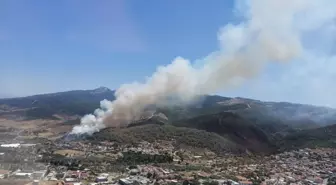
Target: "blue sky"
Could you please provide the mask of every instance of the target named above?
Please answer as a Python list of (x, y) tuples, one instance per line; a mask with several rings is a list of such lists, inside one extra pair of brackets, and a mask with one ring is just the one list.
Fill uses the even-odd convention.
[(0, 1), (0, 52), (2, 93), (15, 96), (74, 89), (88, 89), (100, 86), (105, 86), (116, 89), (120, 84), (142, 79), (154, 72), (157, 66), (170, 63), (176, 56), (181, 55), (193, 59), (206, 55), (217, 47), (217, 41), (216, 34), (220, 26), (233, 19), (231, 11), (232, 5), (229, 1), (215, 0), (209, 4), (191, 0), (181, 1), (177, 0), (165, 1), (148, 0), (145, 4), (141, 1), (105, 0), (44, 1), (40, 0), (14, 1)]
[[(130, 0), (61, 0), (55, 1), (33, 0), (2, 0), (0, 6), (0, 97), (26, 96), (27, 95), (77, 89), (90, 89), (105, 85), (114, 90), (124, 83), (129, 83), (135, 80), (143, 80), (154, 72), (159, 65), (168, 65), (176, 56), (182, 56), (193, 61), (206, 56), (218, 48), (217, 34), (220, 28), (230, 22), (238, 22), (240, 18), (235, 15), (233, 0), (212, 0), (208, 2), (195, 0), (172, 0), (166, 1), (148, 0), (144, 1)], [(330, 99), (312, 101), (311, 98), (314, 94), (303, 96), (297, 93), (297, 89), (303, 84), (310, 86), (312, 81), (305, 78), (311, 74), (302, 69), (301, 81), (297, 80), (282, 81), (287, 78), (297, 78), (297, 67), (299, 63), (287, 66), (279, 65), (270, 65), (257, 77), (245, 83), (241, 88), (226, 92), (217, 92), (223, 95), (251, 97), (265, 100), (286, 101), (291, 101), (326, 105)], [(335, 71), (330, 71), (328, 76), (321, 78), (331, 80)], [(314, 40), (307, 40), (308, 43), (315, 44)], [(323, 69), (325, 65), (320, 63)], [(315, 68), (309, 64), (309, 68)], [(331, 84), (325, 84), (324, 88)]]

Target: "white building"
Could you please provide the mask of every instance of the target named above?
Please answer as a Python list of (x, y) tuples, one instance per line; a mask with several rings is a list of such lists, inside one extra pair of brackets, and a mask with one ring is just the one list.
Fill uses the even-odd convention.
[(1, 144), (0, 146), (2, 147), (11, 148), (15, 148), (20, 147), (20, 143), (16, 143), (12, 144)]

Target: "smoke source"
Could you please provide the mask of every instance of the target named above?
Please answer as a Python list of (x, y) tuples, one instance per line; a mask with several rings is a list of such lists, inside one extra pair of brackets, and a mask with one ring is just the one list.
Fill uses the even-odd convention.
[(316, 6), (319, 1), (315, 0), (251, 0), (249, 1), (237, 1), (237, 8), (238, 12), (243, 14), (245, 20), (238, 24), (229, 24), (220, 29), (218, 36), (220, 46), (219, 50), (210, 54), (202, 60), (203, 64), (202, 68), (195, 68), (190, 61), (181, 57), (177, 57), (172, 63), (166, 66), (160, 66), (154, 74), (143, 83), (134, 83), (122, 85), (116, 92), (116, 100), (112, 102), (105, 100), (101, 101), (101, 108), (96, 110), (93, 114), (86, 115), (81, 120), (81, 124), (73, 128), (72, 134), (91, 134), (98, 131), (103, 128), (111, 126), (119, 126), (127, 124), (131, 121), (138, 118), (145, 108), (150, 105), (161, 104), (168, 97), (173, 96), (177, 97), (184, 102), (189, 102), (200, 96), (222, 90), (239, 86), (244, 80), (252, 78), (260, 73), (267, 63), (272, 62), (284, 62), (299, 58), (304, 50), (301, 38), (304, 33), (310, 30), (314, 30), (315, 27), (305, 24), (296, 24), (298, 19), (311, 15), (320, 10), (324, 6)]

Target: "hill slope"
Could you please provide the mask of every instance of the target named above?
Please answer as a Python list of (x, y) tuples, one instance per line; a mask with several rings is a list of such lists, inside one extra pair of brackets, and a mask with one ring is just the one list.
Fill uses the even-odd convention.
[(268, 135), (259, 127), (253, 123), (249, 121), (234, 113), (228, 112), (223, 112), (221, 113), (204, 115), (189, 119), (174, 123), (172, 124), (176, 126), (183, 127), (194, 128), (207, 131), (207, 132), (216, 133), (222, 136), (239, 145), (243, 146), (252, 151), (270, 151), (276, 148), (275, 147), (270, 140)]
[(283, 138), (279, 139), (278, 144), (279, 147), (284, 150), (299, 148), (304, 148), (309, 147), (307, 148), (322, 147), (329, 147), (336, 148), (336, 124), (332, 125), (331, 125), (324, 127), (312, 129), (297, 131), (299, 132), (292, 133), (287, 136)]
[(302, 129), (315, 128), (336, 123), (336, 110), (331, 108), (308, 105), (279, 102), (265, 102), (256, 100), (241, 98), (230, 98), (218, 96), (205, 96), (202, 102), (187, 106), (165, 107), (158, 108), (159, 111), (164, 113), (169, 118), (171, 122), (187, 119), (199, 116), (224, 112), (231, 112), (235, 113), (249, 121), (263, 127), (264, 130), (271, 133), (275, 133), (291, 131), (291, 129)]

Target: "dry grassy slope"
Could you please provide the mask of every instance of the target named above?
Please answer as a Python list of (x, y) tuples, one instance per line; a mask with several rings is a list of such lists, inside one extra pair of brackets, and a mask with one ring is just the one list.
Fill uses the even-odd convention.
[(33, 138), (39, 137), (43, 138), (47, 138), (50, 139), (54, 137), (59, 137), (57, 136), (62, 135), (68, 132), (72, 129), (72, 125), (68, 125), (66, 124), (61, 120), (48, 120), (44, 119), (30, 120), (12, 120), (1, 118), (0, 119), (0, 129), (1, 127), (0, 137), (1, 139), (1, 135), (6, 134), (6, 138), (10, 137), (10, 134), (13, 139), (18, 140)]

